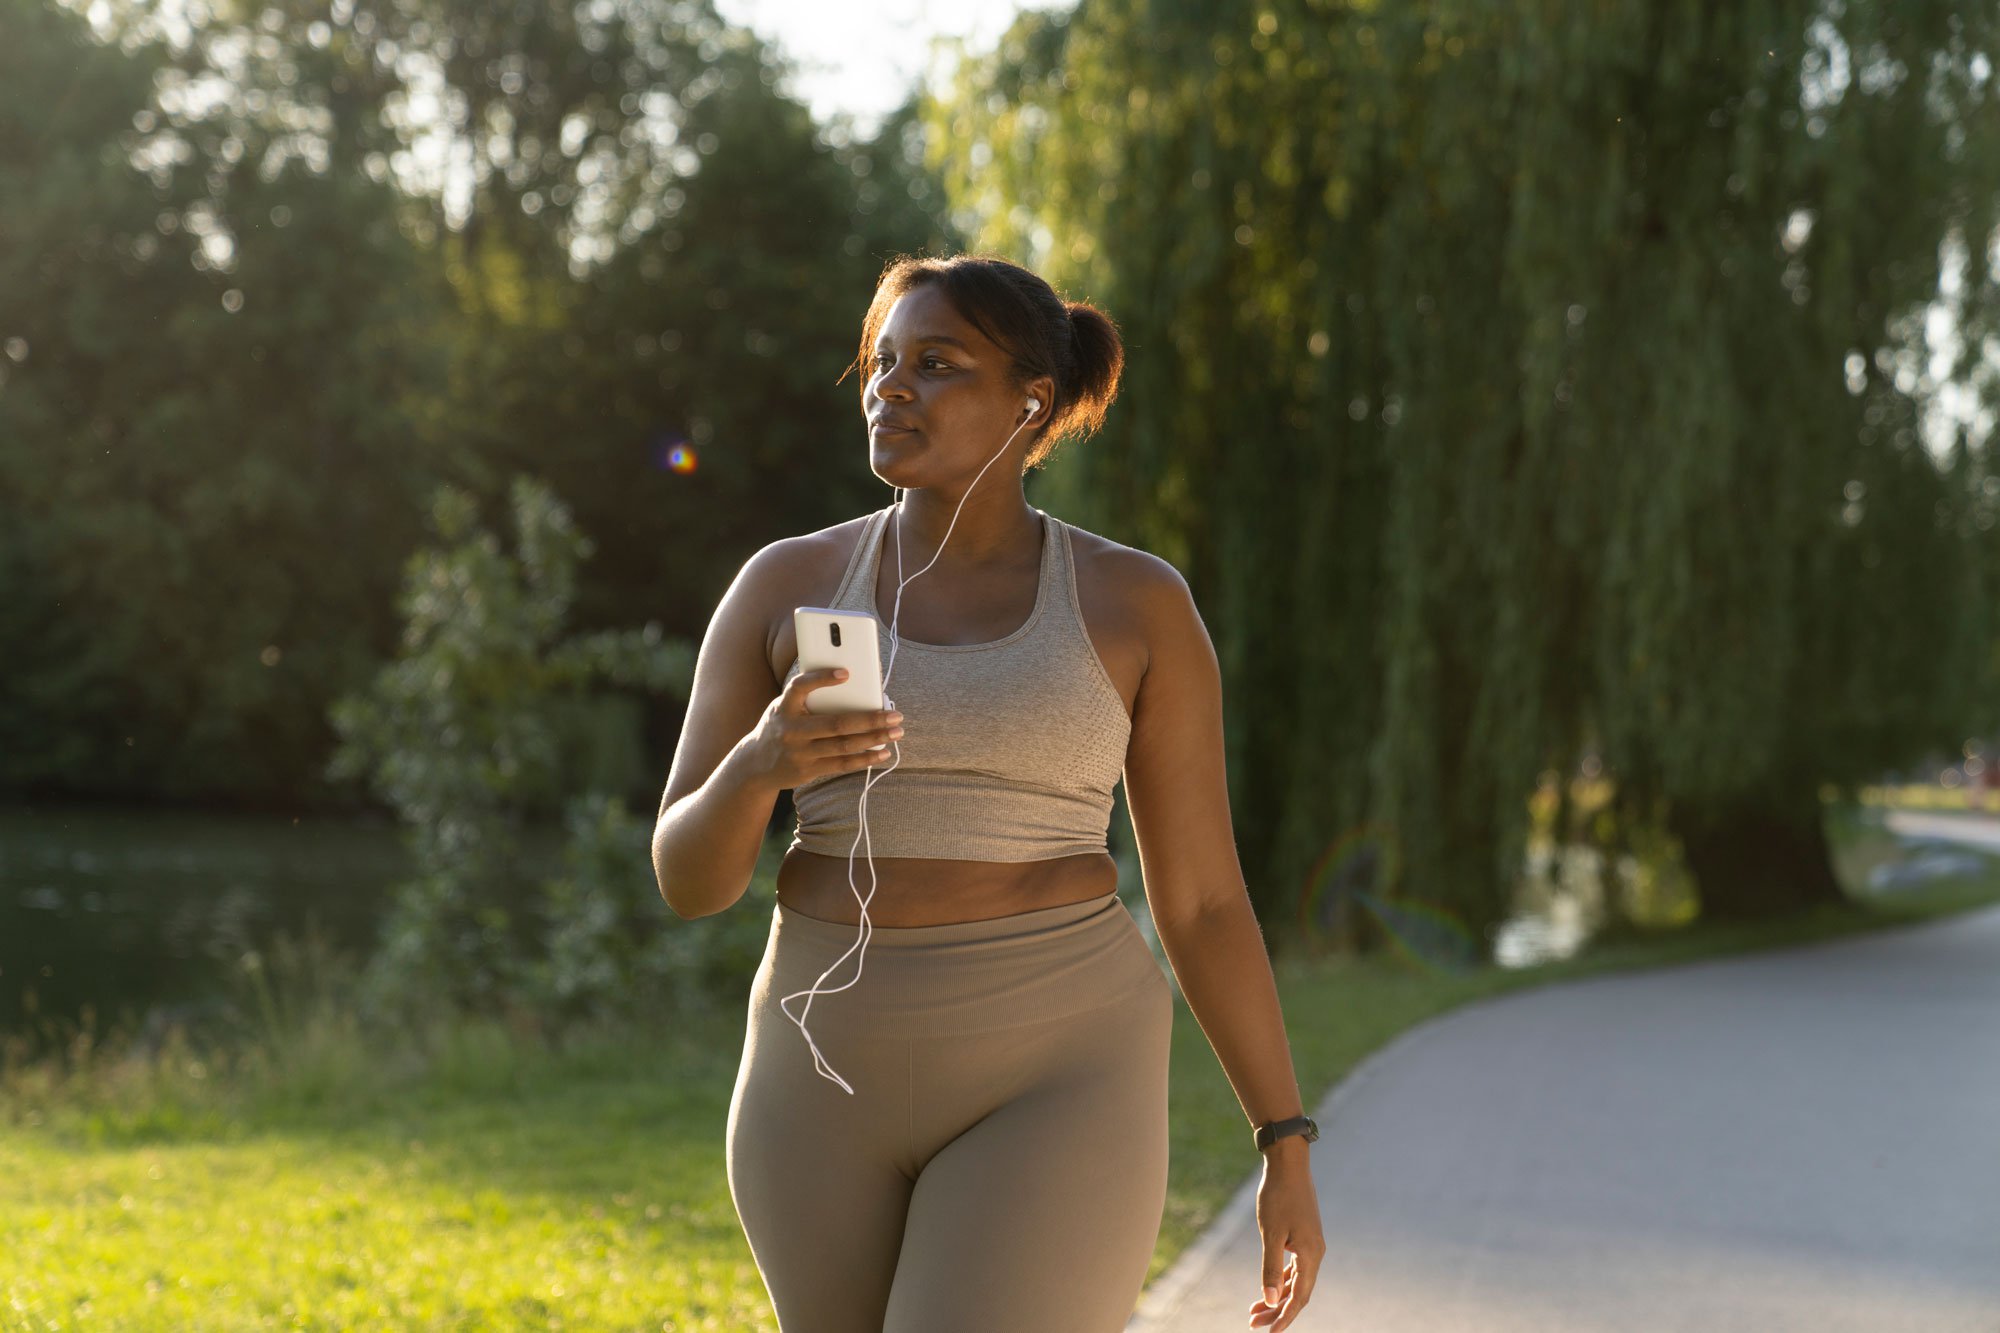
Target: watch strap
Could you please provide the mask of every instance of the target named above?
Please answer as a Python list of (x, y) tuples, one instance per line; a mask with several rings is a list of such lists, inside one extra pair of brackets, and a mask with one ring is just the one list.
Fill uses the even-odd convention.
[(1258, 1127), (1255, 1131), (1256, 1146), (1260, 1152), (1272, 1145), (1277, 1139), (1295, 1134), (1304, 1136), (1308, 1142), (1315, 1141), (1320, 1135), (1315, 1121), (1310, 1116), (1302, 1115), (1297, 1117), (1271, 1122)]

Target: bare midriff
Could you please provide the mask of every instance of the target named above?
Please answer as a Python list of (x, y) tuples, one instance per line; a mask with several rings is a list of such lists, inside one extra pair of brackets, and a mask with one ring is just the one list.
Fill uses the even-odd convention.
[(1079, 902), (1117, 891), (1117, 865), (1107, 853), (1091, 852), (1023, 863), (876, 856), (871, 877), (869, 859), (858, 849), (852, 861), (852, 887), (848, 860), (794, 848), (787, 853), (777, 873), (777, 897), (786, 907), (808, 917), (859, 927), (861, 899), (867, 899), (869, 922), (876, 927), (921, 926), (990, 919)]

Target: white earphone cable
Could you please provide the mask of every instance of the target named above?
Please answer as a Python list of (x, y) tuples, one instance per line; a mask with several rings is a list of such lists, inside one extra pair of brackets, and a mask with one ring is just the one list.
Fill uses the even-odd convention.
[[(825, 969), (811, 988), (781, 997), (780, 1006), (806, 1036), (818, 1071), (851, 1095), (855, 1090), (828, 1065), (804, 1023), (814, 996), (829, 994), (852, 987), (861, 975), (862, 961), (857, 959), (855, 977), (839, 986), (821, 990), (819, 984), (859, 948), (865, 957), (866, 942), (872, 935), (872, 923), (866, 910), (877, 885), (867, 822), (868, 792), (877, 781), (900, 764), (900, 746), (893, 741), (895, 759), (882, 769), (862, 770), (864, 780), (857, 807), (858, 826), (855, 842), (848, 855), (848, 883), (860, 906), (860, 927), (856, 943)], [(884, 706), (894, 710), (895, 704), (886, 691), (893, 669), (899, 642), (896, 633), (903, 587), (925, 572), (939, 559), (969, 492), (991, 464), (999, 458), (1040, 407), (1039, 400), (1028, 399), (1029, 416), (1020, 423), (969, 484), (933, 557), (922, 569), (899, 580), (890, 625), (890, 656), (882, 678)], [(854, 850), (867, 839), (870, 887), (867, 897), (861, 897), (854, 881)], [(902, 505), (902, 492), (900, 487), (895, 511), (890, 520), (896, 527), (897, 570), (903, 569), (900, 541), (900, 525), (895, 522)], [(799, 1015), (792, 1015), (785, 1002), (802, 995), (809, 997)]]

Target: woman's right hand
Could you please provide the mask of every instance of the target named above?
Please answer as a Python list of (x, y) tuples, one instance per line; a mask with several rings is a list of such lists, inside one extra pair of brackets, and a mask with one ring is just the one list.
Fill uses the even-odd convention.
[(812, 690), (836, 683), (844, 675), (835, 667), (797, 673), (770, 703), (744, 742), (760, 780), (778, 790), (791, 789), (818, 778), (842, 774), (888, 762), (894, 754), (888, 743), (902, 736), (901, 714), (894, 710), (863, 710), (826, 714), (807, 712), (806, 696)]

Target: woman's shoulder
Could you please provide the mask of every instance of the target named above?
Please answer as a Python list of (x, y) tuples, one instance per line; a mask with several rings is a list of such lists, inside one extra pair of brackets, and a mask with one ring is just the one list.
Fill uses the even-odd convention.
[(804, 577), (810, 580), (830, 562), (835, 562), (835, 579), (853, 553), (865, 528), (880, 511), (871, 511), (820, 529), (774, 540), (758, 552), (758, 558), (787, 577)]
[(756, 550), (743, 564), (727, 597), (746, 601), (756, 607), (754, 614), (774, 625), (789, 624), (793, 606), (825, 604), (833, 595), (871, 515), (862, 515), (815, 531), (774, 539)]
[(1175, 566), (1151, 552), (1124, 544), (1069, 523), (1079, 610), (1092, 643), (1131, 715), (1140, 686), (1157, 653), (1174, 651), (1176, 636), (1171, 633), (1173, 604), (1187, 596), (1185, 583)]
[(1083, 577), (1087, 563), (1091, 578), (1107, 591), (1127, 597), (1157, 595), (1178, 586), (1185, 588), (1185, 581), (1176, 566), (1147, 550), (1126, 545), (1066, 521), (1079, 576)]
[(795, 656), (792, 619), (794, 608), (803, 605), (823, 606), (831, 603), (866, 527), (879, 511), (873, 511), (812, 531), (774, 540), (752, 556), (757, 597), (766, 627), (765, 637), (774, 680), (783, 680)]

